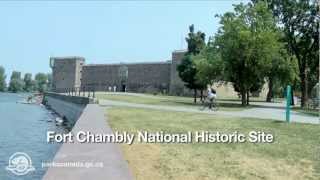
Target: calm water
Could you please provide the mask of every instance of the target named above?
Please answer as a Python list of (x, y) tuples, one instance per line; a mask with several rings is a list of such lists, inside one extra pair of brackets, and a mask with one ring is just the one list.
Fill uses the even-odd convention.
[[(0, 180), (30, 179), (34, 180), (41, 179), (46, 170), (41, 167), (41, 162), (46, 162), (51, 161), (61, 144), (48, 144), (46, 141), (46, 132), (49, 130), (53, 130), (57, 132), (67, 132), (65, 127), (56, 125), (55, 121), (56, 115), (51, 112), (44, 107), (39, 105), (20, 104), (16, 102), (24, 99), (28, 94), (22, 94), (0, 93)], [(34, 168), (35, 166), (35, 171), (30, 172), (26, 175), (21, 176), (17, 176), (6, 170), (5, 168), (8, 164), (9, 157), (16, 152), (25, 152), (31, 157)]]

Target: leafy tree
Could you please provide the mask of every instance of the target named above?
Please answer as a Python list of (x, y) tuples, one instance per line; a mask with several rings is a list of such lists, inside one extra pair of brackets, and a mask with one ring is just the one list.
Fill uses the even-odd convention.
[(199, 54), (203, 47), (205, 47), (205, 33), (204, 33), (200, 31), (199, 30), (196, 34), (194, 31), (194, 26), (193, 24), (189, 26), (189, 30), (188, 37), (186, 39), (188, 46), (188, 53), (194, 55), (195, 55)]
[(196, 66), (197, 72), (196, 76), (197, 82), (200, 82), (200, 84), (207, 84), (211, 85), (215, 82), (217, 82), (223, 80), (224, 63), (223, 63), (222, 59), (213, 39), (211, 37), (206, 47), (196, 56), (194, 57)]
[(23, 90), (29, 92), (33, 90), (33, 89), (32, 74), (30, 73), (26, 73), (24, 76), (24, 85)]
[[(285, 34), (285, 39), (288, 44), (288, 50), (296, 56), (298, 62), (299, 72), (300, 82), (301, 80), (300, 88), (302, 96), (301, 99), (301, 106), (304, 107), (308, 99), (308, 92), (310, 92), (313, 86), (318, 82), (319, 78), (319, 19), (320, 17), (318, 13), (319, 9), (318, 1), (314, 0), (267, 0), (269, 7), (273, 12), (274, 16), (278, 19), (280, 26)], [(254, 3), (256, 3), (263, 0), (253, 0)]]
[(205, 47), (205, 35), (204, 33), (199, 31), (196, 33), (194, 31), (194, 25), (190, 25), (192, 26), (189, 26), (189, 31), (188, 36), (186, 40), (188, 44), (188, 51), (182, 61), (180, 65), (179, 64), (177, 68), (179, 75), (179, 77), (185, 82), (185, 86), (190, 89), (194, 89), (194, 103), (196, 103), (197, 91), (197, 89), (201, 89), (201, 90), (207, 85), (203, 84), (200, 84), (200, 83), (196, 81), (196, 71), (197, 71), (194, 63), (192, 59), (193, 55), (195, 55), (199, 54), (202, 48)]
[(267, 73), (266, 78), (267, 76), (268, 84), (268, 91), (266, 100), (267, 102), (271, 102), (271, 100), (274, 96), (274, 92), (276, 92), (278, 88), (279, 89), (285, 89), (282, 87), (286, 87), (287, 84), (291, 84), (298, 78), (297, 76), (298, 68), (296, 59), (292, 56), (290, 56), (284, 48), (280, 48), (278, 53), (272, 58), (271, 67)]
[(5, 91), (6, 87), (6, 78), (5, 71), (4, 67), (0, 66), (0, 92), (1, 92)]
[(185, 82), (185, 86), (190, 89), (193, 89), (194, 91), (194, 103), (196, 103), (197, 90), (199, 87), (199, 86), (196, 81), (196, 69), (194, 64), (191, 58), (191, 55), (188, 55), (184, 56), (181, 62), (178, 66), (177, 68), (179, 75), (180, 78)]
[(18, 92), (22, 91), (23, 89), (24, 83), (22, 79), (21, 78), (21, 72), (15, 71), (13, 71), (11, 76), (8, 90), (15, 93)]
[(249, 105), (249, 92), (257, 91), (261, 89), (264, 83), (264, 79), (267, 72), (271, 67), (272, 56), (279, 48), (279, 40), (274, 20), (272, 15), (264, 2), (253, 5), (251, 3), (245, 4), (234, 5), (234, 12), (228, 12), (223, 15), (220, 22), (222, 26), (219, 30), (216, 36), (217, 48), (218, 48), (224, 63), (224, 74), (229, 82), (232, 82), (235, 90), (239, 92), (241, 96), (242, 105)]
[(47, 90), (48, 78), (47, 74), (43, 73), (37, 73), (35, 77), (36, 85), (36, 90), (40, 92), (43, 92)]

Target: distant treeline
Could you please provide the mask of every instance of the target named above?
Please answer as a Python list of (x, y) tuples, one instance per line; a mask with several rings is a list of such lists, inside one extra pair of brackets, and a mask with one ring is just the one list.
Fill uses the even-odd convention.
[(49, 90), (50, 90), (52, 77), (51, 74), (47, 73), (37, 73), (33, 78), (31, 73), (25, 73), (23, 79), (21, 72), (17, 71), (13, 71), (11, 75), (10, 80), (8, 84), (6, 83), (6, 79), (5, 68), (1, 66), (0, 67), (0, 92), (4, 92), (7, 91), (16, 93), (19, 92), (43, 92)]

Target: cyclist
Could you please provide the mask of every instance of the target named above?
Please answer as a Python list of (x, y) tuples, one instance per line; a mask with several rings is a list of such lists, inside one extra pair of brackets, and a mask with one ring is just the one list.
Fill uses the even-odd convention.
[(210, 103), (209, 104), (209, 109), (212, 109), (213, 101), (215, 101), (217, 96), (215, 89), (211, 88), (208, 88), (208, 90), (207, 94), (208, 94), (207, 98), (208, 98)]

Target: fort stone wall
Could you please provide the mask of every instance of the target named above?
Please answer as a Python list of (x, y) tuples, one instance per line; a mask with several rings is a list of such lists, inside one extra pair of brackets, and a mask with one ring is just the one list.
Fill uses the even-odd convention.
[(80, 87), (81, 83), (80, 81), (81, 77), (82, 67), (84, 63), (84, 58), (80, 57), (53, 57), (55, 58), (50, 58), (52, 71), (52, 87), (55, 92), (66, 92), (68, 88), (69, 89), (73, 88)]
[(82, 70), (81, 87), (85, 89), (93, 89), (97, 91), (108, 91), (108, 87), (111, 87), (118, 86), (119, 82), (118, 75), (120, 65), (118, 64), (110, 65), (102, 64), (100, 65), (87, 65), (83, 66)]
[(183, 58), (186, 53), (186, 50), (181, 50), (177, 51), (174, 51), (172, 54), (172, 63), (170, 69), (170, 94), (173, 95), (183, 95), (187, 96), (192, 95), (193, 92), (185, 87), (184, 84), (184, 83), (179, 76), (179, 74), (177, 70), (178, 65), (180, 64)]
[[(81, 86), (83, 88), (93, 89), (97, 91), (110, 91), (108, 90), (114, 91), (114, 87), (116, 87), (116, 91), (144, 92), (168, 92), (170, 83), (170, 62), (157, 62), (153, 63), (139, 63), (117, 64), (86, 65), (82, 67), (82, 71)], [(124, 67), (127, 71), (126, 77), (122, 77), (120, 68)]]
[(137, 92), (146, 92), (153, 93), (157, 92), (168, 93), (169, 89), (170, 81), (170, 68), (171, 62), (158, 62), (156, 63), (143, 63), (131, 64), (127, 64), (128, 69), (128, 73), (127, 86), (128, 91)]
[(168, 61), (156, 62), (132, 63), (106, 64), (85, 64), (85, 59), (81, 57), (56, 57), (50, 58), (53, 75), (53, 90), (56, 92), (65, 92), (71, 89), (80, 88), (83, 90), (108, 91), (119, 91), (155, 93), (161, 92), (162, 93), (174, 95), (189, 95), (193, 93), (184, 87), (184, 84), (180, 78), (177, 71), (177, 67), (180, 63), (186, 51), (174, 51), (172, 54), (172, 60)]

